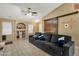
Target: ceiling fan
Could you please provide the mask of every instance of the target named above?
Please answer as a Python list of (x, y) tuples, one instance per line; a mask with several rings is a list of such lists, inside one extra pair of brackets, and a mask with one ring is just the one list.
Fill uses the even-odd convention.
[(38, 13), (31, 10), (33, 9), (29, 8), (26, 8), (28, 9), (22, 10), (22, 12), (23, 14), (29, 16), (36, 16), (37, 14)]

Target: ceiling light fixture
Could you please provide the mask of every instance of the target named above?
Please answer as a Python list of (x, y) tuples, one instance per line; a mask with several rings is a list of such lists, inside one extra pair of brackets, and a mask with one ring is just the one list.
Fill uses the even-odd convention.
[(27, 8), (27, 10), (22, 10), (22, 13), (27, 16), (36, 16), (37, 14), (37, 12), (32, 11), (32, 9), (31, 8)]

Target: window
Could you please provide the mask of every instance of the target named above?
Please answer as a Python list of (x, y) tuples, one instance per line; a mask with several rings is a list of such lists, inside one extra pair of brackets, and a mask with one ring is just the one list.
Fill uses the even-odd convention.
[(12, 26), (11, 22), (3, 22), (2, 25), (2, 35), (7, 35), (12, 34)]

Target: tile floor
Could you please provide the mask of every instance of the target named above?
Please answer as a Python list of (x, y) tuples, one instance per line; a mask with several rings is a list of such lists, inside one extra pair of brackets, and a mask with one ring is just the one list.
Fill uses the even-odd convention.
[[(30, 43), (29, 44), (28, 40), (17, 40), (13, 41), (13, 44), (10, 44), (3, 47), (5, 48), (1, 51), (0, 52), (0, 56), (50, 56), (50, 55), (40, 49), (36, 47)], [(79, 48), (79, 47), (76, 47), (75, 50), (75, 55), (78, 56), (79, 56), (79, 50), (78, 52)]]

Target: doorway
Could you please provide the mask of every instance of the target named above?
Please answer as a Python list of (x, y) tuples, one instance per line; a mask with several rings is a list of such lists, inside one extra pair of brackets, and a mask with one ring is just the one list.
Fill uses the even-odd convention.
[(17, 39), (25, 39), (26, 37), (26, 24), (22, 23), (18, 23), (16, 27), (17, 31), (16, 30), (17, 35)]

